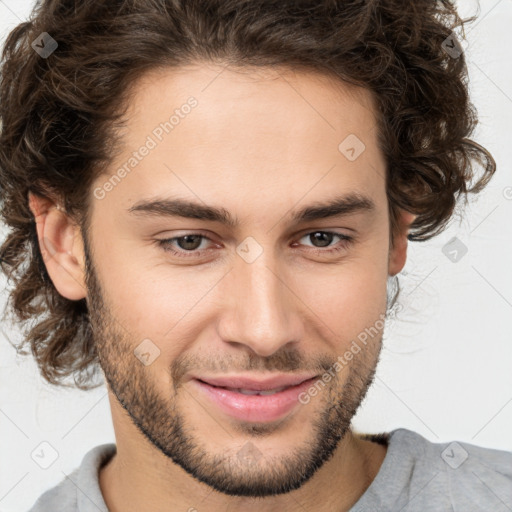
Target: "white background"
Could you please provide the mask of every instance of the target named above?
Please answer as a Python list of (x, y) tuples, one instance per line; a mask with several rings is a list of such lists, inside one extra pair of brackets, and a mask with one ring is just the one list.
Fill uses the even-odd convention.
[[(473, 138), (492, 152), (498, 164), (498, 171), (485, 191), (469, 205), (461, 219), (453, 221), (447, 231), (427, 243), (410, 243), (408, 263), (400, 276), (403, 290), (400, 300), (405, 307), (399, 322), (392, 322), (386, 330), (385, 345), (375, 383), (354, 422), (357, 430), (369, 432), (387, 431), (399, 427), (409, 428), (436, 442), (458, 440), (493, 448), (512, 450), (512, 228), (512, 136), (510, 125), (512, 118), (512, 0), (480, 0), (480, 18), (469, 27), (467, 49), (472, 99), (478, 110), (480, 123)], [(43, 382), (32, 359), (18, 357), (5, 337), (17, 342), (21, 334), (2, 327), (0, 339), (0, 512), (27, 510), (42, 492), (57, 483), (79, 465), (84, 454), (94, 445), (115, 441), (105, 388), (84, 392), (53, 388)], [(8, 32), (28, 15), (32, 2), (25, 0), (0, 0), (0, 35), (2, 42)], [(43, 441), (49, 442), (60, 455), (47, 470), (39, 468), (30, 455)], [(468, 253), (454, 264), (442, 252), (443, 246), (455, 236), (468, 247)], [(478, 9), (476, 0), (459, 0), (462, 15), (472, 15)], [(5, 304), (5, 281), (1, 277), (0, 308)]]

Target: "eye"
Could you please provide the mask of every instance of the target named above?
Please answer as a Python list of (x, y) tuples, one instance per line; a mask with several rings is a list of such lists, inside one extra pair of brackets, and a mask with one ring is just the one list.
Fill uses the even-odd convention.
[[(204, 252), (211, 250), (202, 244), (209, 241), (218, 246), (206, 235), (199, 233), (188, 233), (181, 236), (167, 239), (156, 240), (157, 244), (166, 251), (177, 257), (190, 258), (202, 256)], [(344, 250), (353, 242), (353, 237), (336, 232), (316, 230), (308, 233), (302, 236), (300, 240), (309, 238), (309, 240), (319, 245), (307, 250), (319, 254), (329, 254)], [(340, 242), (331, 248), (329, 247), (335, 238), (339, 238)]]
[[(205, 250), (204, 245), (201, 249), (202, 241), (210, 240), (206, 235), (189, 233), (179, 237), (174, 237), (174, 238), (158, 240), (158, 245), (162, 247), (166, 251), (170, 252), (179, 257), (190, 257)], [(174, 249), (178, 245), (178, 250)]]
[[(303, 236), (300, 240), (307, 239), (315, 244), (320, 244), (313, 247), (313, 252), (317, 254), (328, 254), (344, 250), (353, 242), (353, 237), (340, 233), (329, 231), (324, 231), (318, 230), (316, 231), (310, 232)], [(333, 246), (326, 249), (324, 248), (329, 246), (336, 237), (341, 241)]]

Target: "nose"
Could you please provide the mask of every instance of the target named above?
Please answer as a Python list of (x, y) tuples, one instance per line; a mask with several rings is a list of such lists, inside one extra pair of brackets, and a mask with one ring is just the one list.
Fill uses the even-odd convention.
[(223, 312), (219, 327), (219, 335), (223, 341), (246, 345), (255, 353), (263, 357), (269, 357), (287, 344), (295, 344), (303, 338), (303, 327), (300, 312), (300, 301), (296, 296), (287, 281), (288, 273), (283, 273), (280, 266), (276, 264), (272, 256), (265, 257), (265, 251), (255, 262), (248, 263), (242, 259), (237, 260), (231, 272), (226, 276), (223, 291), (230, 300), (223, 302), (228, 305)]

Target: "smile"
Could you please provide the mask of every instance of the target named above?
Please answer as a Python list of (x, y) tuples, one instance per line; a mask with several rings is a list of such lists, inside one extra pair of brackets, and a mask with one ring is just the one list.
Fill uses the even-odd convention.
[(239, 420), (250, 422), (269, 422), (279, 420), (301, 405), (298, 399), (299, 395), (309, 387), (317, 376), (301, 381), (296, 384), (273, 387), (266, 385), (267, 389), (252, 389), (256, 387), (263, 387), (263, 384), (244, 387), (232, 387), (216, 385), (197, 378), (190, 380), (197, 389), (215, 408), (228, 415)]

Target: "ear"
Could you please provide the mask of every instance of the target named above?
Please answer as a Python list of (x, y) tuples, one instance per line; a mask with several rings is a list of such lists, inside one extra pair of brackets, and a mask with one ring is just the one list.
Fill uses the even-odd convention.
[(416, 217), (417, 216), (411, 213), (401, 209), (399, 210), (398, 223), (399, 227), (394, 237), (393, 245), (390, 249), (388, 267), (388, 272), (391, 277), (399, 273), (405, 265), (407, 256), (407, 247), (408, 241), (407, 237), (411, 223), (413, 222)]
[(77, 300), (87, 297), (87, 292), (85, 282), (85, 270), (83, 246), (80, 229), (62, 209), (51, 200), (29, 192), (28, 197), (29, 206), (35, 218), (39, 246), (46, 268), (51, 279), (58, 292), (63, 296), (71, 300)]

